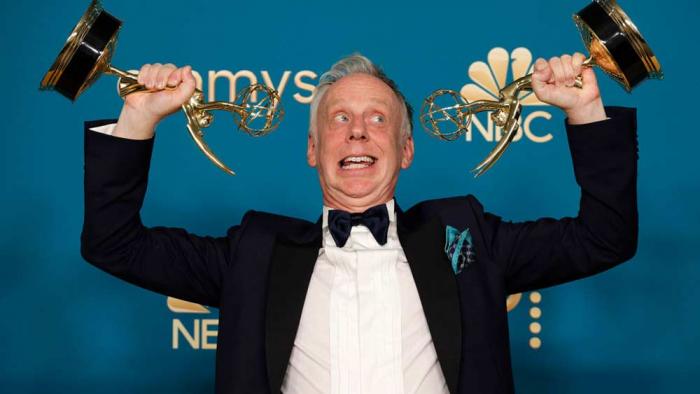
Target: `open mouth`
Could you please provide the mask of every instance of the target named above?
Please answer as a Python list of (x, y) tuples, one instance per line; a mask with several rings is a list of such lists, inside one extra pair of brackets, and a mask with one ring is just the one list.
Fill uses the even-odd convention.
[(377, 158), (370, 156), (349, 156), (339, 161), (340, 168), (345, 170), (358, 169), (368, 168), (372, 166), (376, 162)]

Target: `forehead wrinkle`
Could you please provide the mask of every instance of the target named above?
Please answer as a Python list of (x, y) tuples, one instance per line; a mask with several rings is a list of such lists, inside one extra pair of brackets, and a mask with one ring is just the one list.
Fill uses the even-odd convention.
[[(375, 97), (369, 97), (362, 100), (375, 104), (378, 104), (383, 106), (387, 108), (387, 109), (391, 108), (391, 103), (383, 99)], [(342, 104), (346, 101), (343, 97), (338, 97), (333, 99), (323, 104), (327, 108), (331, 108)]]

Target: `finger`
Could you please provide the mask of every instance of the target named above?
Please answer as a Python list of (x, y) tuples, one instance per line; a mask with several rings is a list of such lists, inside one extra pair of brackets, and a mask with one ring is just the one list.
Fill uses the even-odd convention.
[(547, 61), (542, 58), (538, 58), (535, 63), (534, 67), (534, 71), (532, 77), (533, 84), (539, 84), (537, 85), (546, 84), (550, 80), (552, 72), (551, 68), (547, 62)]
[(152, 64), (148, 71), (147, 75), (144, 77), (145, 81), (145, 86), (149, 89), (154, 89), (155, 87), (157, 74), (162, 66), (163, 65), (159, 63), (156, 63)]
[(562, 55), (560, 59), (561, 60), (562, 68), (564, 75), (564, 80), (565, 86), (570, 87), (574, 86), (574, 79), (576, 75), (573, 68), (572, 61), (572, 57), (569, 55)]
[(553, 76), (550, 82), (554, 82), (558, 85), (564, 85), (566, 76), (565, 74), (561, 60), (559, 57), (553, 57), (549, 60), (549, 64), (553, 72)]
[(164, 89), (171, 74), (177, 69), (174, 65), (169, 63), (162, 66), (158, 73), (156, 77), (156, 89)]
[(151, 67), (151, 64), (144, 64), (140, 69), (138, 75), (138, 83), (142, 85), (144, 85), (146, 80), (145, 81), (145, 77), (148, 75), (148, 71)]

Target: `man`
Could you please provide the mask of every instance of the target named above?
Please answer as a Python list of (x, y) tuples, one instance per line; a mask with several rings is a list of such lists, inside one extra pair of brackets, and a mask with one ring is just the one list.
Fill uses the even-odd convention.
[[(508, 294), (554, 285), (601, 272), (634, 256), (637, 240), (635, 111), (603, 107), (593, 70), (582, 67), (583, 54), (536, 61), (532, 87), (540, 100), (562, 108), (567, 116), (567, 130), (577, 181), (582, 190), (578, 217), (508, 223), (485, 211), (473, 196), (427, 201), (403, 212), (393, 199), (400, 169), (409, 168), (414, 154), (410, 107), (394, 83), (364, 57), (352, 56), (342, 60), (322, 76), (312, 104), (307, 159), (317, 169), (325, 206), (317, 223), (250, 210), (223, 238), (200, 237), (179, 229), (142, 226), (139, 214), (146, 188), (154, 128), (161, 119), (179, 108), (196, 86), (189, 67), (146, 65), (140, 71), (139, 82), (158, 92), (128, 95), (118, 121), (91, 122), (86, 125), (85, 220), (82, 241), (83, 256), (95, 266), (141, 287), (220, 309), (216, 380), (217, 393), (513, 393), (505, 300)], [(583, 89), (573, 87), (575, 76), (583, 75)]]

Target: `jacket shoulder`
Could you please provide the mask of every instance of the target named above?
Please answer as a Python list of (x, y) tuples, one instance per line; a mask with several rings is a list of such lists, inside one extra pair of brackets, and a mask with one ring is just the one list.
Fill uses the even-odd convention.
[(480, 202), (473, 195), (469, 194), (468, 195), (426, 200), (418, 203), (410, 208), (405, 212), (406, 216), (436, 216), (434, 215), (442, 216), (448, 214), (455, 214), (455, 212), (476, 209), (483, 209)]
[(303, 242), (314, 238), (317, 234), (320, 234), (320, 223), (314, 223), (306, 220), (284, 215), (262, 211), (250, 210), (244, 216), (242, 220), (242, 224), (246, 229), (246, 233), (249, 235), (253, 234), (257, 237), (273, 237), (295, 241)]
[(467, 195), (427, 200), (418, 203), (404, 212), (404, 219), (410, 223), (416, 223), (428, 220), (437, 217), (443, 224), (461, 228), (467, 223), (473, 223), (475, 218), (483, 215), (483, 208), (480, 202), (472, 194)]

